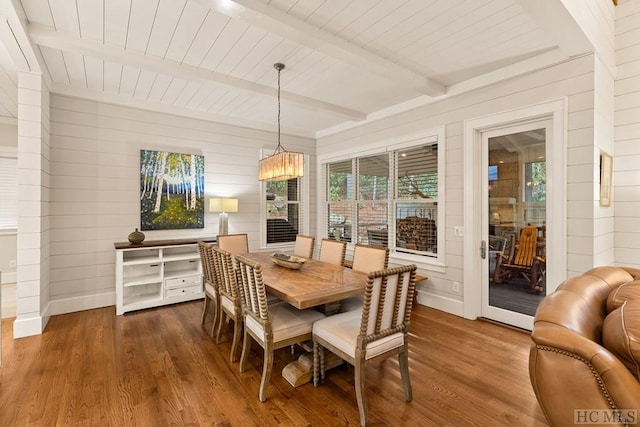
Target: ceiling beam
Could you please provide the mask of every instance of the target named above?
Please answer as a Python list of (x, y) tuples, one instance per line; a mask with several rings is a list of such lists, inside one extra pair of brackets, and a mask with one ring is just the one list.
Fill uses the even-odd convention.
[[(34, 43), (63, 51), (68, 50), (87, 56), (167, 75), (187, 80), (199, 80), (205, 82), (228, 86), (258, 94), (276, 97), (276, 88), (252, 82), (201, 68), (154, 56), (131, 52), (120, 48), (80, 38), (74, 35), (59, 31), (37, 24), (29, 24), (28, 31), (30, 36)], [(366, 119), (365, 113), (313, 98), (281, 90), (282, 99), (310, 108), (323, 110), (348, 119), (358, 121)]]
[(547, 34), (552, 38), (563, 53), (569, 58), (593, 51), (593, 46), (574, 18), (564, 5), (562, 0), (549, 0), (545, 1), (533, 0), (516, 0), (525, 11), (542, 29)]
[[(274, 124), (266, 124), (262, 122), (253, 121), (244, 117), (240, 118), (208, 112), (200, 110), (188, 110), (184, 108), (166, 104), (133, 98), (128, 96), (82, 88), (75, 87), (68, 85), (55, 82), (51, 84), (51, 91), (61, 96), (86, 99), (98, 102), (111, 104), (143, 110), (151, 111), (183, 117), (217, 123), (222, 126), (234, 126), (270, 132), (278, 132)], [(315, 138), (315, 133), (302, 129), (290, 127), (283, 127), (281, 131), (285, 134), (299, 136), (309, 138)]]
[(209, 7), (214, 11), (233, 18), (237, 18), (266, 31), (277, 34), (287, 39), (320, 52), (328, 56), (348, 63), (358, 68), (374, 73), (402, 86), (411, 88), (423, 94), (434, 97), (446, 95), (446, 87), (439, 83), (415, 72), (383, 58), (331, 34), (325, 32), (309, 24), (266, 4), (259, 0), (195, 0), (202, 4)]
[(5, 15), (0, 15), (0, 40), (12, 61), (15, 68), (21, 71), (40, 72), (39, 64), (34, 54), (28, 38), (25, 34), (21, 25), (17, 18), (13, 18)]

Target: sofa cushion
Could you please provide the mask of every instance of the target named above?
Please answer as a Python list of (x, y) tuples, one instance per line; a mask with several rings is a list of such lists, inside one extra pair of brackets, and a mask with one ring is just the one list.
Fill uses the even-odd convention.
[(613, 311), (622, 305), (626, 301), (640, 301), (640, 280), (634, 280), (634, 281), (624, 284), (620, 286), (610, 293), (607, 299), (607, 312), (609, 313)]
[(625, 301), (623, 305), (609, 314), (604, 320), (602, 333), (604, 347), (616, 355), (640, 382), (640, 301)]

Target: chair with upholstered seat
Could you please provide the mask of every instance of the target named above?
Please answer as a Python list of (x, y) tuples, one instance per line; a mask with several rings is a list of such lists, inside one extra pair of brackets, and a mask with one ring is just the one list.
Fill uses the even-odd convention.
[(212, 247), (214, 255), (218, 281), (220, 309), (219, 314), (217, 334), (217, 343), (221, 343), (222, 327), (226, 322), (225, 317), (233, 321), (233, 338), (230, 355), (230, 360), (233, 362), (237, 361), (238, 355), (238, 347), (240, 343), (243, 317), (240, 290), (237, 281), (237, 277), (231, 253), (218, 247)]
[(209, 335), (213, 337), (217, 323), (219, 312), (219, 294), (214, 262), (213, 245), (202, 241), (198, 241), (198, 247), (200, 255), (203, 274), (203, 280), (205, 295), (204, 303), (201, 322), (204, 326), (208, 311), (213, 309), (213, 316), (211, 329)]
[(248, 241), (248, 237), (246, 233), (237, 234), (217, 235), (217, 243), (218, 247), (224, 250), (229, 252), (233, 255), (244, 254), (249, 253)]
[(269, 382), (273, 364), (275, 350), (311, 339), (312, 326), (315, 321), (324, 318), (323, 314), (313, 309), (299, 310), (284, 302), (268, 305), (262, 274), (262, 265), (240, 255), (235, 258), (238, 265), (244, 314), (244, 334), (242, 355), (240, 361), (240, 372), (244, 372), (251, 346), (251, 339), (255, 340), (264, 350), (264, 357), (262, 374), (259, 392), (259, 400), (263, 403), (266, 399), (266, 389)]
[[(360, 244), (355, 244), (354, 251), (352, 269), (359, 272), (368, 273), (378, 270), (386, 269), (388, 267), (389, 249), (385, 247)], [(355, 296), (343, 300), (340, 305), (340, 311), (343, 312), (355, 310), (362, 308), (363, 300), (363, 296)]]
[(306, 258), (312, 258), (314, 250), (315, 237), (298, 234), (296, 238), (293, 255)]
[(400, 371), (407, 403), (412, 400), (412, 391), (408, 366), (408, 331), (413, 297), (415, 290), (416, 264), (369, 272), (362, 309), (338, 314), (315, 322), (313, 328), (314, 356), (313, 382), (316, 387), (321, 378), (324, 379), (324, 349), (328, 350), (354, 366), (354, 374), (357, 402), (362, 426), (366, 425), (368, 412), (365, 396), (365, 369), (368, 364), (381, 361), (398, 354)]
[(345, 259), (347, 242), (324, 238), (321, 242), (319, 257), (320, 261), (328, 262), (334, 264), (340, 265), (344, 265), (344, 261)]

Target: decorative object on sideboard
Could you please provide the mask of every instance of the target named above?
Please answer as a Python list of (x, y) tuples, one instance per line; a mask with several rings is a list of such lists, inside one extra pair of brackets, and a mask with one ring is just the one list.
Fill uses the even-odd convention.
[(234, 213), (238, 212), (238, 199), (230, 198), (210, 198), (209, 211), (212, 212), (219, 212), (219, 230), (218, 235), (224, 235), (228, 234), (228, 213)]
[(145, 234), (142, 232), (137, 229), (139, 228), (135, 228), (135, 230), (128, 235), (128, 239), (131, 244), (139, 244), (143, 242), (145, 238)]
[(284, 149), (281, 144), (281, 136), (280, 111), (281, 107), (280, 98), (280, 71), (286, 67), (281, 63), (275, 63), (274, 68), (278, 71), (277, 86), (277, 96), (278, 106), (277, 121), (278, 127), (277, 142), (277, 147), (272, 155), (263, 159), (259, 160), (259, 181), (280, 181), (304, 176), (304, 157), (303, 153), (297, 152), (289, 152)]

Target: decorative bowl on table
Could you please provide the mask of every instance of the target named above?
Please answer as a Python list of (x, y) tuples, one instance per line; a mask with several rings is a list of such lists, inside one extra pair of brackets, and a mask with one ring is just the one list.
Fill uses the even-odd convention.
[(282, 253), (273, 253), (271, 256), (272, 261), (276, 264), (283, 267), (291, 269), (299, 269), (305, 264), (306, 258), (290, 255)]

